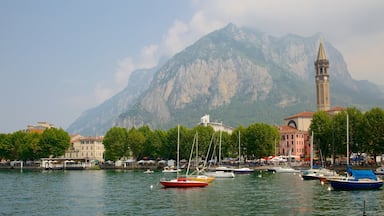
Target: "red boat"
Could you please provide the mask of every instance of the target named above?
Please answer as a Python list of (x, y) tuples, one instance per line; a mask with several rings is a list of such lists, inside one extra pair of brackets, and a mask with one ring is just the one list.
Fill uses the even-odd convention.
[(208, 186), (208, 182), (189, 180), (184, 177), (180, 177), (175, 179), (169, 180), (163, 180), (159, 182), (165, 187), (182, 188), (199, 187), (204, 187)]

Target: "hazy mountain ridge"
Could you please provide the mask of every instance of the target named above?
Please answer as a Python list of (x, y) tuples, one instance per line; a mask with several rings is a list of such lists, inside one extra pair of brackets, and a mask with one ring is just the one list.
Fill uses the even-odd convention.
[(138, 70), (131, 74), (127, 87), (123, 90), (111, 98), (107, 100), (98, 106), (94, 108), (88, 110), (83, 113), (76, 121), (71, 124), (67, 130), (71, 133), (77, 133), (85, 135), (104, 135), (107, 130), (111, 127), (115, 125), (115, 122), (118, 115), (123, 112), (130, 108), (134, 103), (141, 93), (147, 89), (153, 77), (153, 75), (156, 71), (156, 68), (152, 69)]
[[(274, 37), (261, 32), (246, 28), (239, 28), (231, 23), (224, 28), (213, 32), (203, 37), (195, 43), (173, 57), (157, 70), (147, 89), (142, 88), (141, 95), (123, 91), (127, 95), (119, 97), (122, 103), (129, 104), (114, 114), (115, 124), (125, 127), (148, 125), (154, 128), (167, 128), (179, 123), (189, 126), (195, 125), (203, 114), (210, 114), (215, 119), (235, 127), (240, 124), (245, 125), (256, 122), (265, 122), (278, 125), (287, 116), (305, 110), (315, 111), (315, 75), (314, 62), (317, 56), (319, 41), (322, 35), (316, 34), (311, 37), (302, 37), (290, 34), (280, 38)], [(345, 106), (356, 106), (361, 109), (365, 109), (375, 106), (383, 106), (383, 94), (378, 94), (379, 88), (374, 84), (364, 81), (356, 81), (352, 79), (342, 56), (332, 45), (324, 41), (327, 56), (330, 62), (331, 102), (332, 106), (338, 105)], [(94, 124), (94, 128), (100, 127), (107, 131), (108, 127)]]

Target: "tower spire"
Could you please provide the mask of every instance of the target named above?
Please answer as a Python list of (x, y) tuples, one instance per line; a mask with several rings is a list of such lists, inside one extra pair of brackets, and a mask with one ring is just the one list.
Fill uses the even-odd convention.
[(326, 54), (325, 50), (323, 46), (323, 42), (321, 38), (320, 41), (318, 53), (317, 59), (318, 61), (321, 60), (327, 60)]
[(326, 56), (326, 53), (323, 44), (322, 40), (320, 38), (320, 42), (319, 46), (317, 59), (316, 59), (315, 63), (316, 77), (315, 75), (316, 81), (317, 105), (317, 110), (322, 111), (326, 111), (330, 109), (330, 101), (329, 80), (329, 75), (328, 70), (329, 66), (329, 62)]

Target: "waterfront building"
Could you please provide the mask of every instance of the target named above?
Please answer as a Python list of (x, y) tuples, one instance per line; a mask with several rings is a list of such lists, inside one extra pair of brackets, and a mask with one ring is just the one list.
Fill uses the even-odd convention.
[(210, 122), (210, 116), (208, 115), (204, 115), (201, 119), (199, 125), (207, 126), (211, 126), (215, 132), (220, 132), (218, 131), (227, 132), (228, 134), (232, 134), (233, 130), (233, 128), (225, 125), (221, 122)]
[(66, 150), (64, 158), (75, 158), (73, 159), (85, 158), (91, 161), (94, 160), (101, 161), (99, 162), (104, 161), (104, 157), (103, 159), (105, 148), (104, 150), (103, 140), (103, 136), (90, 136), (84, 137), (80, 135), (76, 134), (71, 136), (71, 143), (69, 149)]

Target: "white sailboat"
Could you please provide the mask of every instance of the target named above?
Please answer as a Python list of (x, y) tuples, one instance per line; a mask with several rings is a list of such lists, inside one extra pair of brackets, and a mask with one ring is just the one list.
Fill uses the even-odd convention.
[(221, 146), (222, 136), (222, 132), (220, 129), (219, 146), (219, 158), (218, 156), (219, 163), (219, 167), (218, 167), (214, 170), (213, 171), (209, 171), (205, 172), (206, 175), (218, 178), (234, 178), (235, 176), (234, 172), (229, 168), (221, 166)]
[(239, 145), (239, 168), (235, 169), (233, 169), (233, 172), (236, 174), (250, 174), (254, 172), (254, 170), (248, 167), (240, 167), (241, 157), (241, 148), (240, 143), (241, 145), (240, 130), (238, 135), (239, 139), (239, 143), (238, 141)]

